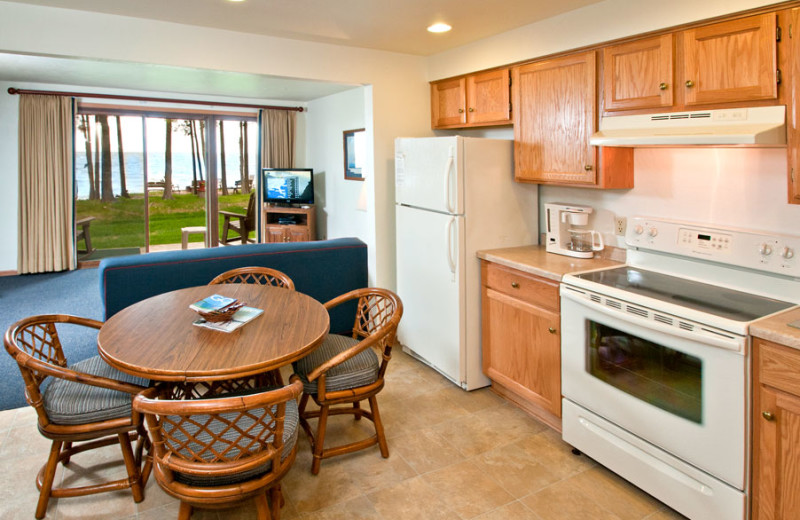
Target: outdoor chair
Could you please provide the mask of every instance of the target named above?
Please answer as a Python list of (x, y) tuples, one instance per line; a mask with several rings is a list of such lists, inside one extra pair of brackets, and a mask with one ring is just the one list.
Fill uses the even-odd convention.
[(178, 519), (189, 520), (193, 507), (212, 508), (228, 508), (251, 498), (255, 499), (258, 520), (279, 520), (283, 499), (279, 482), (290, 468), (295, 458), (298, 427), (298, 415), (296, 399), (302, 392), (302, 384), (296, 383), (259, 393), (248, 393), (211, 399), (171, 400), (173, 390), (167, 385), (150, 389), (135, 398), (133, 405), (135, 411), (144, 414), (154, 444), (154, 473), (156, 480), (165, 492), (181, 501)]
[[(295, 373), (290, 381), (303, 381), (304, 391), (299, 407), (301, 425), (309, 437), (313, 456), (311, 472), (318, 475), (322, 459), (356, 451), (378, 444), (382, 457), (387, 458), (389, 453), (379, 412), (376, 396), (384, 386), (384, 377), (395, 339), (395, 333), (403, 311), (402, 303), (398, 296), (389, 290), (374, 288), (365, 288), (351, 291), (324, 304), (329, 311), (336, 306), (357, 300), (357, 307), (352, 336), (329, 334), (320, 346), (307, 356), (293, 364)], [(328, 416), (352, 413), (355, 420), (366, 418), (373, 422), (376, 434), (363, 440), (335, 447), (324, 448)], [(313, 398), (320, 409), (311, 411), (306, 410), (309, 397)], [(308, 422), (312, 418), (318, 418), (316, 433), (313, 432)], [(367, 399), (370, 406), (370, 411), (361, 408), (360, 402)], [(380, 358), (374, 349), (380, 353)]]
[[(256, 205), (255, 192), (251, 192), (248, 202), (247, 210), (245, 214), (227, 211), (220, 211), (219, 213), (223, 218), (223, 229), (220, 238), (220, 243), (226, 245), (233, 241), (240, 240), (242, 244), (253, 242), (249, 238), (249, 233), (255, 229), (255, 217)], [(229, 236), (232, 232), (235, 236)]]
[(263, 285), (269, 285), (294, 290), (294, 284), (290, 277), (282, 272), (271, 268), (254, 266), (250, 266), (229, 270), (215, 277), (208, 285), (231, 283), (251, 283)]
[[(38, 418), (38, 429), (41, 434), (52, 441), (48, 460), (38, 473), (36, 484), (40, 492), (35, 516), (38, 520), (45, 516), (49, 498), (71, 497), (130, 488), (135, 502), (141, 502), (145, 496), (143, 490), (152, 466), (149, 460), (142, 466), (144, 448), (150, 449), (148, 437), (141, 421), (131, 410), (132, 398), (149, 385), (147, 380), (125, 374), (114, 369), (97, 356), (69, 365), (57, 330), (68, 324), (99, 329), (102, 323), (95, 320), (67, 315), (40, 315), (23, 319), (14, 324), (6, 331), (4, 339), (5, 348), (17, 363), (25, 383), (25, 396), (28, 403), (35, 408)], [(127, 476), (118, 480), (73, 488), (53, 487), (58, 462), (68, 465), (72, 456), (85, 451), (110, 445), (115, 443), (120, 445)], [(135, 441), (137, 445), (134, 453), (131, 443)]]

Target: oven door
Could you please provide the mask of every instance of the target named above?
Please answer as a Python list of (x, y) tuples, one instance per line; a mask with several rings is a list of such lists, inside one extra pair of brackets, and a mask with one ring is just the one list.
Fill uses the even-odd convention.
[(562, 392), (564, 397), (651, 444), (743, 491), (745, 472), (745, 436), (746, 362), (744, 354), (745, 338), (733, 339), (734, 344), (722, 348), (692, 337), (690, 333), (625, 310), (619, 310), (591, 301), (583, 290), (561, 285), (562, 343)]

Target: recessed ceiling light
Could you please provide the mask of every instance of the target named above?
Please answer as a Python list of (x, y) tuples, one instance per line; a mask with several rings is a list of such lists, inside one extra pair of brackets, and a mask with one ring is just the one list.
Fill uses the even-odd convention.
[(229, 0), (227, 1), (234, 2), (243, 2), (246, 0)]
[(451, 30), (452, 28), (451, 26), (445, 23), (435, 23), (427, 28), (428, 31), (434, 33), (441, 33), (446, 32)]

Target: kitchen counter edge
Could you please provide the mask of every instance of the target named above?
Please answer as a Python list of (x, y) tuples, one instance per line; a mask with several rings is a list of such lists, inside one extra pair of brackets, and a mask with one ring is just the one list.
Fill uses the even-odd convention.
[[(532, 245), (515, 247), (485, 250), (476, 252), (478, 258), (524, 272), (559, 282), (565, 274), (617, 266), (624, 264), (624, 252), (621, 260), (603, 257), (597, 257), (590, 259), (580, 259), (552, 253), (547, 253), (544, 245)], [(619, 256), (618, 252), (610, 250), (611, 257)]]
[(800, 350), (800, 329), (787, 325), (800, 319), (800, 307), (795, 307), (788, 310), (756, 321), (749, 325), (749, 335)]

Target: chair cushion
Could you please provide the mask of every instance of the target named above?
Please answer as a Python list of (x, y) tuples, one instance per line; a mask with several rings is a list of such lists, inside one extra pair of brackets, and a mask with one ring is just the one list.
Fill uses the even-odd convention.
[[(79, 425), (130, 416), (133, 396), (127, 393), (61, 379), (52, 378), (43, 393), (44, 407), (51, 422), (63, 425)], [(123, 373), (110, 366), (97, 355), (69, 366), (69, 368), (78, 372), (100, 376), (146, 387), (149, 386), (149, 381), (141, 378)]]
[[(355, 388), (368, 385), (376, 381), (380, 367), (378, 357), (372, 348), (368, 348), (351, 358), (330, 369), (326, 374), (326, 392)], [(334, 334), (329, 334), (320, 346), (310, 354), (293, 364), (294, 370), (304, 384), (304, 391), (309, 394), (317, 394), (317, 380), (309, 382), (306, 376), (312, 371), (326, 361), (357, 344), (359, 340), (346, 336)]]
[[(261, 466), (238, 474), (219, 476), (205, 476), (174, 472), (175, 480), (188, 485), (205, 487), (235, 484), (258, 477), (271, 470), (272, 461)], [(241, 430), (248, 431), (253, 436), (259, 436), (264, 426), (256, 426), (252, 431), (248, 430), (255, 423), (248, 415), (244, 415), (236, 421), (236, 428), (230, 428), (222, 435), (222, 439), (213, 443), (211, 449), (201, 454), (201, 458), (209, 461), (214, 459), (214, 452), (220, 452), (229, 448), (231, 442), (235, 442), (240, 435)], [(211, 435), (208, 431), (198, 432), (200, 428), (199, 424), (205, 425), (209, 419), (209, 415), (193, 415), (191, 423), (183, 422), (180, 427), (182, 431), (175, 432), (175, 422), (180, 422), (180, 417), (172, 416), (170, 421), (164, 421), (165, 434), (178, 440), (186, 440), (183, 430), (193, 437), (197, 436), (204, 444), (211, 440)], [(289, 456), (296, 443), (298, 435), (299, 416), (297, 402), (291, 398), (286, 404), (284, 423), (282, 460)], [(199, 443), (192, 442), (176, 451), (188, 459), (193, 459), (193, 454), (202, 449)], [(212, 421), (209, 428), (216, 437), (226, 425), (221, 421)], [(239, 412), (222, 413), (220, 416), (228, 420), (234, 420)], [(260, 409), (252, 409), (251, 414), (260, 415)], [(270, 434), (264, 441), (271, 442), (274, 435)], [(237, 447), (230, 451), (231, 456), (236, 456)], [(272, 412), (276, 410), (277, 406), (272, 406)], [(227, 393), (224, 397), (230, 397)]]

